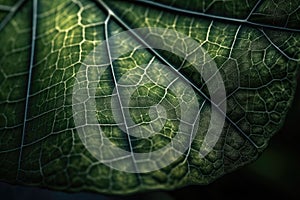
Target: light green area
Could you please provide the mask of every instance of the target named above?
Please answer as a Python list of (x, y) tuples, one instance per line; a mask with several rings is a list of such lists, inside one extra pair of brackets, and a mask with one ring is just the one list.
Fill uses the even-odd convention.
[[(296, 83), (296, 76), (299, 66), (300, 50), (299, 16), (295, 9), (300, 6), (298, 1), (285, 1), (282, 5), (271, 0), (258, 4), (248, 1), (215, 1), (209, 5), (200, 1), (160, 1), (165, 5), (178, 8), (182, 8), (183, 12), (176, 12), (170, 9), (129, 1), (97, 1), (87, 0), (59, 1), (38, 0), (37, 13), (33, 13), (33, 0), (23, 2), (6, 24), (0, 30), (0, 180), (12, 183), (41, 186), (53, 189), (69, 191), (93, 191), (111, 194), (123, 194), (152, 189), (173, 189), (189, 184), (206, 184), (239, 167), (255, 160), (266, 147), (272, 135), (281, 128), (295, 91)], [(196, 137), (188, 151), (174, 163), (160, 170), (144, 174), (132, 174), (118, 171), (98, 162), (85, 148), (76, 132), (72, 110), (72, 90), (77, 70), (83, 65), (88, 54), (95, 53), (95, 58), (108, 56), (106, 51), (92, 52), (105, 38), (105, 32), (110, 36), (126, 30), (125, 24), (131, 28), (146, 27), (157, 27), (173, 29), (194, 39), (204, 48), (215, 62), (223, 78), (227, 94), (227, 120), (220, 139), (212, 151), (204, 158), (199, 158), (199, 152), (210, 121), (210, 103), (206, 101), (200, 113), (199, 128)], [(115, 85), (111, 68), (108, 64), (97, 86), (95, 112), (105, 134), (117, 146), (128, 151), (130, 142), (135, 152), (150, 152), (170, 143), (176, 134), (180, 120), (180, 101), (190, 101), (190, 96), (178, 97), (164, 86), (154, 83), (137, 86), (130, 102), (130, 113), (134, 122), (145, 126), (160, 116), (167, 118), (163, 128), (150, 138), (130, 138), (117, 126), (111, 108), (111, 100)], [(138, 51), (134, 48), (141, 44), (130, 36), (126, 39), (115, 43), (133, 50), (114, 61), (113, 68), (117, 81), (130, 70), (136, 72), (128, 78), (136, 78), (142, 76), (148, 63), (154, 58), (155, 63), (164, 64), (161, 59), (155, 57), (151, 50), (143, 49)], [(157, 51), (160, 55), (168, 61), (183, 75), (207, 95), (207, 90), (200, 75), (190, 63), (182, 63), (182, 59), (167, 52)], [(37, 15), (37, 27), (33, 63), (30, 67), (32, 36), (32, 15)], [(159, 101), (166, 111), (156, 112), (150, 107)], [(175, 45), (176, 39), (162, 36), (168, 46)], [(32, 68), (29, 97), (27, 95), (29, 68)], [(199, 104), (204, 102), (205, 97), (195, 90)], [(0, 0), (0, 6), (15, 5), (8, 1)], [(188, 14), (191, 9), (209, 17)], [(250, 21), (244, 22), (233, 22), (237, 19), (244, 19), (248, 17)], [(228, 20), (217, 19), (213, 15), (232, 18)], [(158, 79), (161, 74), (150, 74), (154, 79)], [(108, 12), (112, 12), (119, 17), (108, 16)], [(24, 113), (26, 102), (28, 106), (28, 113)], [(261, 24), (250, 26), (248, 22)], [(26, 120), (26, 128), (24, 132), (24, 116)], [(5, 17), (1, 17), (0, 28)], [(256, 10), (251, 9), (257, 4)]]

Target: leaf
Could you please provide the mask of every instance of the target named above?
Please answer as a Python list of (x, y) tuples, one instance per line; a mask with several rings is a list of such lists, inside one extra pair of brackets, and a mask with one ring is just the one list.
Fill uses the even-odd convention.
[[(266, 147), (272, 135), (281, 128), (295, 91), (297, 74), (300, 57), (299, 2), (295, 0), (283, 1), (212, 1), (122, 1), (80, 0), (66, 1), (27, 0), (12, 1), (0, 0), (0, 56), (0, 176), (2, 181), (18, 184), (32, 185), (67, 191), (93, 191), (111, 194), (123, 194), (153, 189), (172, 189), (191, 184), (207, 184), (247, 163), (253, 162)], [(133, 173), (117, 170), (100, 161), (85, 145), (94, 142), (95, 152), (99, 152), (98, 132), (83, 132), (88, 136), (82, 140), (74, 119), (80, 112), (74, 112), (74, 101), (72, 101), (76, 84), (95, 88), (96, 109), (81, 111), (94, 113), (104, 134), (116, 147), (137, 153), (150, 153), (173, 143), (181, 124), (180, 115), (187, 110), (179, 109), (183, 102), (195, 102), (201, 105), (196, 136), (183, 154), (169, 165), (157, 170), (146, 173)], [(113, 37), (125, 30), (142, 27), (168, 28), (195, 40), (214, 62), (223, 80), (226, 91), (227, 112), (218, 114), (226, 118), (223, 131), (212, 151), (203, 157), (199, 156), (211, 120), (215, 102), (209, 99), (208, 83), (203, 80), (200, 73), (193, 68), (193, 64), (164, 50), (137, 48), (156, 42), (134, 31), (125, 38), (119, 38)], [(133, 81), (145, 72), (154, 82), (136, 86), (128, 105), (129, 115), (142, 131), (136, 130), (136, 134), (158, 133), (148, 138), (143, 138), (130, 136), (125, 133), (122, 119), (116, 119), (111, 102), (118, 94), (114, 93), (116, 83), (124, 79)], [(101, 72), (101, 82), (77, 82), (85, 77), (80, 69), (93, 59), (107, 64)], [(175, 79), (174, 74), (180, 78), (179, 85), (188, 88), (179, 96), (159, 83)], [(114, 38), (114, 45), (108, 43), (107, 49), (99, 52), (94, 50), (110, 37)], [(169, 38), (163, 35), (158, 36), (172, 48), (180, 38)], [(166, 65), (153, 71), (146, 71), (146, 65)], [(154, 124), (153, 130), (149, 132), (145, 129), (154, 119), (161, 119)], [(115, 53), (121, 53), (125, 48), (128, 52), (108, 63)], [(160, 102), (165, 109), (150, 107)], [(121, 112), (125, 107), (116, 108), (117, 112)], [(120, 48), (111, 48), (118, 44)], [(124, 162), (124, 169), (129, 162)]]

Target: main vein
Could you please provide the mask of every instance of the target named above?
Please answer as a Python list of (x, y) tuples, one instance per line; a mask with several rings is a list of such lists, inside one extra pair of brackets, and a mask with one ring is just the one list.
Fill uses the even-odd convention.
[(156, 2), (145, 0), (136, 0), (136, 2), (139, 2), (148, 5), (160, 8), (167, 10), (173, 11), (190, 15), (204, 17), (217, 20), (229, 21), (230, 22), (237, 23), (246, 24), (254, 26), (261, 27), (276, 29), (280, 30), (289, 31), (300, 32), (300, 29), (296, 29), (292, 28), (284, 27), (277, 26), (260, 23), (249, 21), (249, 19), (251, 15), (261, 2), (262, 1), (258, 1), (247, 17), (244, 19), (236, 19), (238, 18), (220, 16), (211, 14), (194, 11), (180, 8), (171, 6)]
[(109, 59), (109, 63), (110, 65), (113, 78), (115, 86), (120, 109), (124, 123), (126, 131), (127, 138), (131, 155), (132, 161), (133, 164), (136, 171), (138, 171), (137, 164), (136, 166), (136, 161), (134, 155), (133, 148), (131, 142), (127, 124), (125, 115), (123, 110), (124, 106), (123, 107), (119, 91), (118, 84), (116, 78), (113, 64), (112, 59), (110, 47), (109, 42), (108, 29), (108, 25), (111, 15), (111, 13), (109, 13), (107, 18), (105, 22), (105, 38), (107, 51)]
[(27, 90), (25, 104), (24, 117), (23, 122), (23, 126), (21, 142), (19, 157), (18, 162), (17, 179), (21, 168), (22, 154), (24, 143), (27, 125), (27, 121), (29, 105), (30, 90), (31, 86), (32, 75), (32, 71), (34, 63), (35, 43), (36, 39), (37, 25), (37, 0), (33, 0), (33, 8), (32, 13), (33, 11), (32, 18), (32, 30), (31, 45), (30, 62), (28, 75)]

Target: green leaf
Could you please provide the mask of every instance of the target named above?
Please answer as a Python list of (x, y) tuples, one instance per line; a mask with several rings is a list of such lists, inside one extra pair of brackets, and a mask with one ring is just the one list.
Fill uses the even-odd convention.
[[(300, 4), (298, 0), (279, 1), (275, 0), (255, 1), (238, 0), (230, 1), (172, 1), (168, 0), (156, 1), (127, 1), (75, 0), (71, 1), (23, 0), (0, 0), (0, 144), (0, 180), (16, 184), (32, 185), (67, 191), (93, 191), (111, 194), (124, 194), (153, 189), (172, 189), (191, 184), (207, 184), (236, 169), (255, 160), (266, 147), (270, 139), (282, 126), (294, 95), (300, 58), (300, 18), (298, 10)], [(182, 155), (169, 165), (148, 173), (132, 173), (115, 169), (102, 162), (85, 146), (88, 142), (100, 154), (99, 132), (85, 132), (87, 137), (82, 139), (75, 118), (81, 112), (74, 112), (74, 91), (76, 84), (95, 88), (95, 110), (81, 110), (89, 114), (94, 113), (105, 137), (118, 148), (137, 153), (150, 153), (173, 143), (180, 129), (182, 112), (195, 111), (190, 108), (182, 110), (182, 101), (192, 106), (195, 102), (200, 105), (199, 120), (195, 120), (198, 128), (195, 137)], [(204, 157), (199, 156), (208, 131), (215, 102), (211, 101), (208, 85), (193, 66), (200, 58), (196, 57), (195, 63), (186, 62), (181, 58), (167, 51), (139, 47), (155, 43), (155, 40), (146, 38), (140, 33), (132, 32), (125, 38), (114, 37), (123, 31), (142, 27), (164, 28), (175, 31), (195, 40), (216, 65), (225, 85), (227, 99), (217, 103), (227, 105), (226, 114), (219, 111), (219, 115), (225, 117), (225, 123), (221, 135), (213, 149)], [(144, 74), (152, 83), (136, 85), (128, 106), (129, 116), (139, 128), (135, 137), (127, 134), (126, 120), (116, 119), (113, 109), (123, 112), (124, 107), (118, 108), (112, 107), (112, 99), (119, 95), (115, 93), (116, 83), (123, 80), (135, 81)], [(81, 73), (82, 66), (86, 66), (93, 59), (106, 64), (101, 73), (101, 81), (95, 83), (77, 82), (86, 76)], [(178, 47), (178, 43), (188, 45), (180, 36), (174, 38), (162, 34), (158, 36), (171, 48)], [(181, 96), (177, 95), (178, 91), (169, 90), (163, 83), (177, 79), (179, 77), (179, 88), (186, 87)], [(110, 36), (114, 38), (114, 45), (108, 42), (107, 49), (97, 50)], [(151, 71), (147, 71), (147, 65), (166, 65)], [(108, 62), (114, 54), (121, 54), (112, 63)], [(146, 136), (153, 132), (157, 133), (145, 139), (137, 136)], [(152, 106), (159, 103), (164, 108)], [(162, 155), (161, 162), (168, 158)], [(150, 123), (152, 130), (146, 129)], [(124, 161), (124, 169), (128, 163)], [(121, 103), (123, 97), (119, 96)]]

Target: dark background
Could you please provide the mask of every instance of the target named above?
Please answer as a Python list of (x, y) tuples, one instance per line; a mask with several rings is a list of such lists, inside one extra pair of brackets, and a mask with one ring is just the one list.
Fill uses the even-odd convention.
[[(148, 200), (152, 199), (169, 200), (185, 199), (195, 197), (198, 199), (202, 198), (213, 199), (220, 199), (224, 198), (229, 199), (252, 199), (260, 197), (268, 197), (268, 199), (300, 199), (300, 159), (299, 155), (300, 149), (300, 133), (297, 122), (300, 123), (300, 87), (298, 86), (295, 99), (284, 126), (281, 131), (272, 138), (268, 148), (257, 161), (234, 172), (226, 175), (208, 186), (190, 186), (172, 191), (167, 192), (163, 191), (153, 191), (124, 197), (118, 196), (107, 196), (90, 193), (74, 193), (74, 194), (29, 187), (9, 185), (10, 184), (0, 183), (0, 199), (11, 200), (21, 199), (26, 200), (36, 199), (51, 200), (77, 200), (81, 199), (88, 200), (123, 200), (144, 199)], [(300, 81), (300, 76), (298, 76), (298, 84)]]

